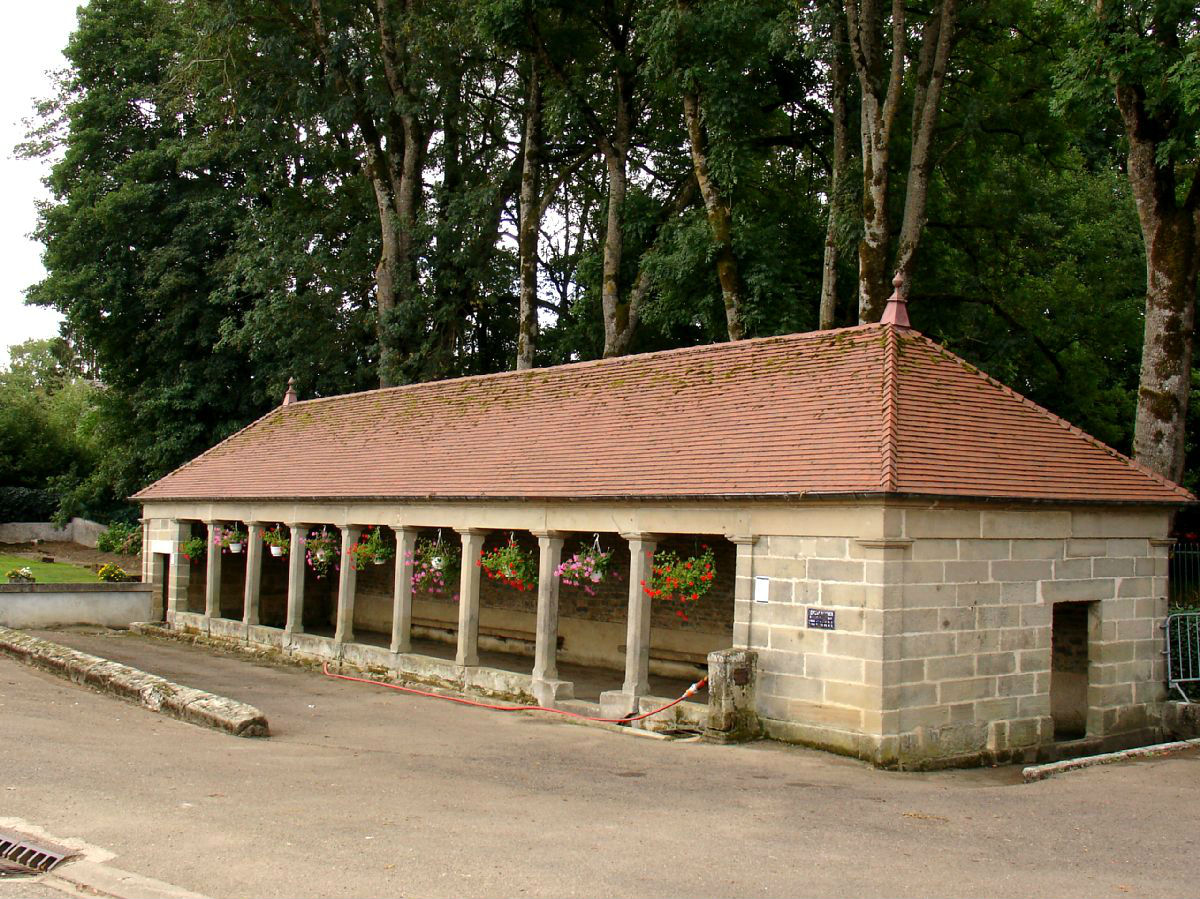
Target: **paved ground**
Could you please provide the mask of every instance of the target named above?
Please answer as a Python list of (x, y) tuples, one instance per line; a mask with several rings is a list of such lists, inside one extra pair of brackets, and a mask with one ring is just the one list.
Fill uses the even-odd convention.
[(1092, 769), (1029, 785), (1019, 784), (1016, 768), (914, 775), (882, 772), (830, 755), (767, 743), (744, 748), (662, 742), (545, 720), (528, 714), (504, 715), (330, 679), (299, 669), (262, 666), (192, 647), (133, 636), (94, 636), (57, 634), (58, 641), (257, 705), (266, 712), (276, 736), (266, 740), (239, 739), (177, 722), (0, 658), (0, 815), (20, 817), (58, 836), (79, 838), (118, 853), (112, 864), (213, 896), (562, 895), (949, 895), (1194, 896), (1200, 761), (1195, 755)]

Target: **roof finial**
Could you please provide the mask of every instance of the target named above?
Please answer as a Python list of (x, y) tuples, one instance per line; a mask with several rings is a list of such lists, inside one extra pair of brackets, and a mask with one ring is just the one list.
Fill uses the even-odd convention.
[(295, 381), (294, 377), (289, 377), (287, 390), (283, 399), (282, 405), (286, 406), (297, 402), (297, 395), (295, 389)]
[(897, 270), (893, 280), (894, 292), (889, 298), (881, 319), (881, 324), (891, 324), (899, 327), (910, 328), (911, 324), (908, 316), (906, 299), (902, 294), (902, 288), (904, 284), (904, 276)]

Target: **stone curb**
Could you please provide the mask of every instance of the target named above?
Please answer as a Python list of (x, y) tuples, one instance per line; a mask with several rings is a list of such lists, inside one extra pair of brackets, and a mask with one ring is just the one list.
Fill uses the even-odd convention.
[(0, 626), (0, 651), (28, 664), (58, 675), (78, 684), (90, 687), (190, 723), (224, 731), (236, 736), (248, 737), (269, 736), (269, 725), (263, 713), (255, 707), (204, 691), (179, 685), (131, 667), (84, 653)]
[(36, 880), (50, 887), (66, 891), (119, 899), (207, 899), (204, 895), (186, 890), (153, 878), (146, 877), (103, 864), (79, 860), (66, 862), (49, 873), (39, 876)]
[(1046, 779), (1052, 775), (1068, 771), (1140, 758), (1162, 757), (1186, 750), (1200, 748), (1200, 738), (1188, 740), (1157, 744), (1045, 764), (1026, 767), (1022, 770), (1022, 776), (1025, 783), (1030, 783)]

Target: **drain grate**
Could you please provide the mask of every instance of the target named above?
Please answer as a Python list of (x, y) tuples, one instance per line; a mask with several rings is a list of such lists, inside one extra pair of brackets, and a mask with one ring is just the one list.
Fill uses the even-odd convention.
[(34, 875), (48, 872), (71, 855), (71, 850), (51, 844), (33, 842), (23, 836), (0, 830), (0, 879), (14, 877)]

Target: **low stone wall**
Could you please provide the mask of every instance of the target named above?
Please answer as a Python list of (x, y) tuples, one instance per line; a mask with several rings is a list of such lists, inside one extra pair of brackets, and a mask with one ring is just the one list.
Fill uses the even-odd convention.
[(90, 625), (110, 627), (126, 627), (133, 622), (153, 619), (153, 585), (138, 583), (96, 583), (92, 584), (0, 584), (0, 626), (25, 629), (75, 625)]
[(0, 543), (25, 543), (35, 540), (72, 542), (91, 548), (95, 548), (99, 537), (106, 529), (105, 525), (82, 518), (73, 518), (69, 524), (63, 527), (59, 527), (49, 522), (12, 522), (0, 524)]
[(1191, 703), (1170, 701), (1163, 704), (1163, 716), (1162, 720), (1164, 733), (1175, 738), (1184, 740), (1200, 738), (1200, 703)]
[(243, 737), (269, 736), (269, 725), (261, 711), (252, 706), (204, 691), (183, 686), (128, 666), (75, 650), (0, 626), (0, 652), (31, 666), (37, 667), (75, 682), (193, 724), (210, 727)]

